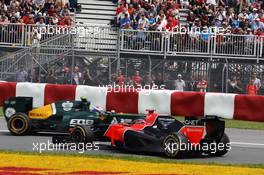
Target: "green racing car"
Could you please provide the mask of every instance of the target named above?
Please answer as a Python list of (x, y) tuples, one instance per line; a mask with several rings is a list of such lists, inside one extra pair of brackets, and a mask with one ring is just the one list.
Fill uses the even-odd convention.
[[(145, 118), (145, 115), (125, 114), (112, 112), (108, 112), (102, 111), (99, 106), (91, 110), (90, 109), (90, 102), (85, 98), (83, 98), (79, 101), (60, 101), (53, 103), (37, 108), (33, 108), (33, 97), (13, 97), (4, 102), (3, 110), (4, 116), (7, 122), (7, 127), (11, 134), (16, 135), (25, 135), (37, 132), (48, 132), (57, 133), (60, 135), (71, 135), (72, 141), (77, 142), (84, 141), (83, 139), (88, 139), (85, 141), (101, 140), (105, 139), (103, 136), (107, 129), (111, 123), (117, 123), (124, 122), (129, 123), (136, 119)], [(58, 137), (54, 136), (55, 140), (64, 138), (68, 137)]]

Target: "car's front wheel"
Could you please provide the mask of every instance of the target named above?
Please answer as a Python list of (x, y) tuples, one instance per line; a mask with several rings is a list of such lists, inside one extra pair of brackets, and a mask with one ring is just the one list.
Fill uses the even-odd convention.
[(28, 133), (30, 131), (31, 127), (30, 120), (26, 114), (21, 113), (17, 113), (13, 115), (12, 115), (8, 121), (7, 126), (11, 134), (16, 135), (24, 135)]

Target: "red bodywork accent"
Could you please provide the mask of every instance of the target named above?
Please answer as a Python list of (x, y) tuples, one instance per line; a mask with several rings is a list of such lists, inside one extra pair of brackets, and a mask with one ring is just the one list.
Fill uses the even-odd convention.
[(184, 126), (179, 132), (185, 135), (191, 144), (193, 143), (194, 144), (199, 144), (203, 136), (203, 134), (205, 130), (205, 128), (200, 126)]
[(111, 140), (112, 145), (114, 145), (115, 141), (124, 142), (124, 134), (127, 130), (140, 131), (144, 129), (144, 128), (148, 126), (152, 126), (155, 122), (158, 116), (158, 114), (150, 112), (146, 117), (145, 120), (142, 120), (145, 122), (132, 124), (131, 125), (123, 123), (113, 124), (110, 125), (108, 129), (105, 133), (104, 136), (110, 138)]

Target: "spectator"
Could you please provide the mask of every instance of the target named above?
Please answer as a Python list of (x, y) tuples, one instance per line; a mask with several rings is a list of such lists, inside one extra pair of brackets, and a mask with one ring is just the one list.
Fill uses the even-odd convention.
[(201, 92), (206, 92), (206, 91), (208, 84), (204, 76), (203, 76), (200, 81), (198, 81), (197, 85), (197, 89)]
[(48, 20), (49, 17), (54, 16), (54, 14), (56, 14), (62, 19), (60, 20), (64, 22), (66, 18), (66, 25), (70, 24), (69, 23), (69, 11), (69, 7), (68, 3), (64, 0), (56, 0), (55, 2), (60, 4), (58, 5), (54, 4), (53, 0), (22, 0), (24, 1), (18, 0), (12, 0), (7, 5), (7, 1), (1, 1), (0, 4), (0, 10), (1, 18), (2, 18), (1, 22), (3, 22), (3, 18), (5, 20), (4, 22), (10, 23), (15, 23), (18, 21), (25, 24), (35, 24), (40, 21), (41, 17), (43, 20), (44, 24), (46, 24)]
[(157, 12), (154, 4), (151, 4), (151, 7), (148, 11), (148, 15), (149, 17), (152, 13), (152, 16), (156, 16), (157, 14)]
[(63, 79), (64, 77), (63, 83), (66, 84), (71, 84), (72, 76), (69, 68), (67, 67), (64, 68), (64, 72)]
[(158, 86), (159, 88), (160, 89), (163, 84), (164, 86), (164, 80), (163, 82), (162, 74), (160, 73), (158, 73), (156, 78), (154, 82), (154, 84)]
[(85, 85), (94, 85), (93, 79), (92, 78), (90, 74), (90, 70), (88, 69), (86, 69), (83, 73), (83, 80), (82, 84)]
[(23, 65), (21, 65), (19, 70), (16, 74), (16, 82), (26, 82), (28, 79), (28, 74), (25, 70)]
[(247, 94), (250, 95), (257, 95), (258, 88), (257, 87), (254, 83), (256, 81), (253, 79), (252, 78), (247, 86)]
[(55, 77), (54, 70), (50, 69), (48, 71), (47, 77), (46, 75), (45, 82), (47, 83), (56, 84), (57, 82), (57, 78)]
[(191, 75), (190, 80), (188, 84), (188, 90), (191, 91), (196, 91), (196, 88), (197, 82), (194, 77), (195, 76), (192, 76)]
[(116, 78), (116, 81), (117, 85), (122, 86), (124, 86), (125, 82), (125, 78), (122, 74), (122, 72), (120, 69)]
[(135, 71), (135, 73), (132, 77), (131, 79), (134, 85), (134, 86), (138, 87), (141, 86), (142, 80), (141, 76), (139, 75), (139, 71)]
[(252, 78), (253, 81), (254, 79), (254, 85), (256, 85), (257, 89), (258, 90), (261, 86), (261, 82), (259, 78), (257, 78), (257, 74), (255, 73), (253, 73)]
[(128, 11), (129, 15), (132, 16), (136, 10), (133, 6), (133, 4), (129, 4)]
[(180, 74), (177, 75), (178, 79), (176, 80), (175, 80), (174, 84), (175, 90), (182, 91), (184, 91), (186, 84), (185, 86), (185, 82), (186, 81), (182, 80), (182, 75)]
[(153, 85), (154, 84), (151, 76), (149, 75), (151, 74), (148, 74), (144, 76), (144, 78), (143, 83), (145, 87), (143, 88), (151, 88)]
[(248, 19), (250, 23), (257, 19), (259, 16), (257, 12), (258, 9), (254, 8), (252, 13), (249, 14), (247, 19)]
[(124, 18), (122, 19), (121, 19), (120, 23), (120, 27), (124, 29), (130, 29), (131, 27), (131, 22), (130, 18), (129, 18), (127, 13), (126, 13)]
[(160, 31), (165, 31), (166, 30), (167, 22), (165, 15), (161, 15), (158, 19), (157, 30)]
[(73, 78), (72, 83), (75, 85), (81, 85), (82, 79), (82, 72), (81, 74), (80, 70), (78, 66), (76, 66), (75, 65), (74, 70), (72, 77)]
[(149, 30), (154, 30), (152, 31), (156, 30), (156, 20), (155, 16), (151, 13), (150, 12), (149, 19)]
[(40, 47), (41, 34), (39, 33), (37, 32), (39, 31), (35, 31), (33, 34), (32, 39), (32, 46), (33, 50), (32, 51), (35, 57), (36, 58), (38, 58), (39, 57)]
[(228, 86), (229, 93), (242, 93), (242, 89), (239, 85), (239, 82), (235, 76), (233, 77), (232, 78), (230, 82), (229, 80), (229, 88)]
[(264, 31), (264, 22), (263, 24), (260, 20), (260, 18), (256, 18), (251, 24), (251, 28), (254, 30), (258, 30), (259, 28), (263, 33)]
[(141, 14), (141, 17), (138, 22), (139, 26), (141, 25), (143, 29), (147, 29), (149, 25), (149, 21), (146, 17), (145, 14)]
[(130, 16), (126, 8), (123, 8), (121, 13), (118, 14), (117, 19), (117, 23), (119, 24), (122, 19), (125, 18), (126, 14), (127, 15), (129, 19), (130, 17)]

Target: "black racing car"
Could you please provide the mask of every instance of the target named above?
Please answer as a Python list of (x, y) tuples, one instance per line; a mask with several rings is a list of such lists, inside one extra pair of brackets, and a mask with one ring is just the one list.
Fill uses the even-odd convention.
[(160, 116), (156, 113), (150, 112), (145, 119), (134, 120), (132, 124), (119, 123), (115, 124), (111, 124), (104, 136), (108, 137), (111, 141), (113, 147), (127, 151), (144, 152), (156, 152), (163, 153), (170, 158), (186, 156), (190, 153), (197, 153), (200, 155), (204, 153), (214, 156), (221, 156), (227, 153), (231, 149), (228, 136), (224, 133), (225, 127), (225, 123), (214, 116), (207, 116), (201, 119), (188, 119), (184, 122), (181, 122), (170, 116)]

